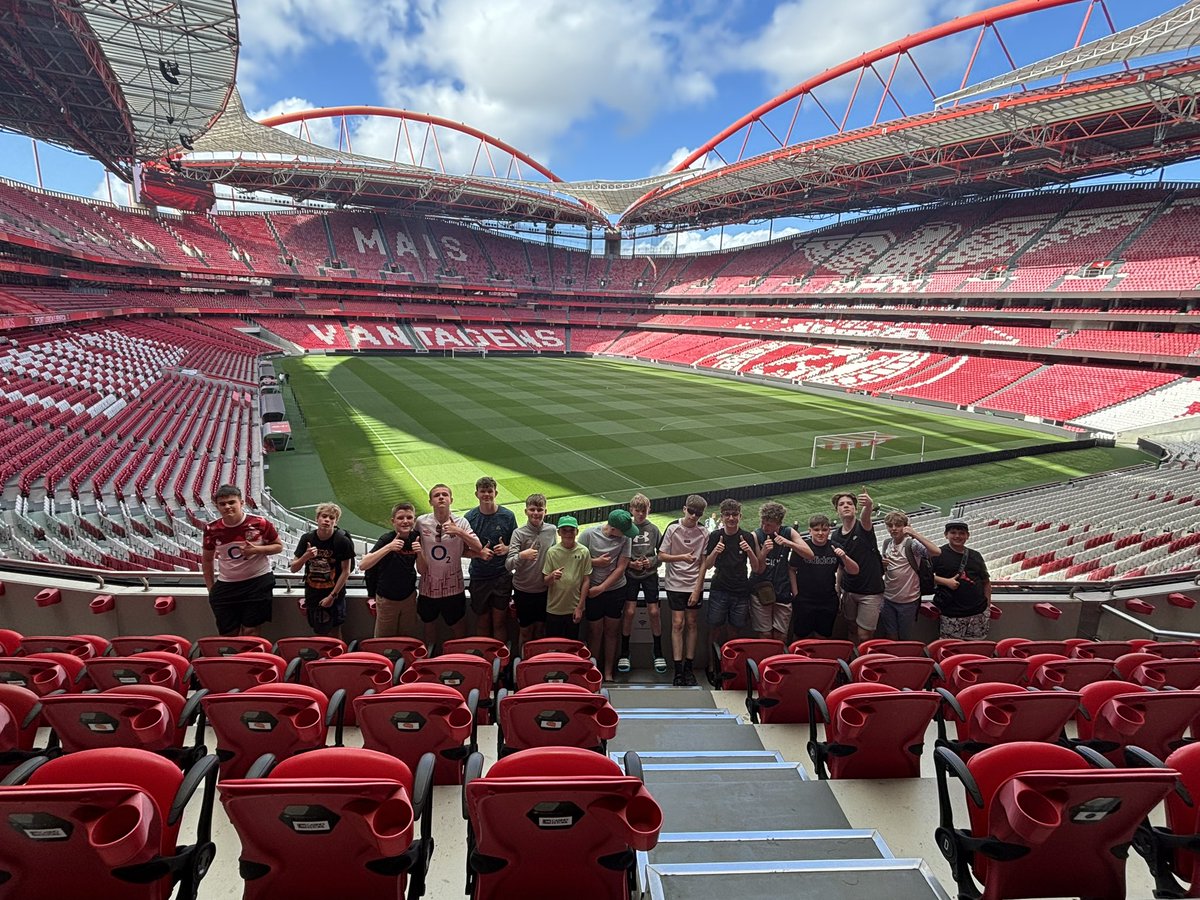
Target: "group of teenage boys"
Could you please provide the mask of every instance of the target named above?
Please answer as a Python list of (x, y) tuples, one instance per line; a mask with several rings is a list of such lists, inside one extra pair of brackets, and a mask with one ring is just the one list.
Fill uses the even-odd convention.
[[(709, 504), (701, 495), (689, 495), (680, 516), (661, 530), (649, 519), (650, 501), (640, 492), (600, 524), (584, 529), (568, 514), (549, 524), (544, 494), (526, 497), (524, 524), (497, 502), (496, 480), (485, 476), (476, 482), (477, 505), (461, 517), (452, 513), (452, 489), (440, 483), (429, 490), (430, 512), (418, 515), (412, 503), (400, 501), (392, 509), (392, 526), (359, 561), (376, 608), (375, 636), (416, 635), (419, 620), (427, 646), (436, 644), (440, 621), (455, 638), (465, 636), (469, 602), (480, 634), (506, 639), (510, 608), (518, 620), (520, 642), (543, 636), (578, 637), (583, 620), (587, 622), (585, 639), (599, 660), (606, 680), (631, 670), (630, 639), (639, 606), (644, 604), (651, 628), (653, 669), (660, 675), (669, 671), (661, 631), (660, 591), (665, 594), (671, 615), (670, 648), (676, 686), (693, 685), (700, 610), (717, 645), (751, 630), (758, 637), (832, 637), (839, 613), (857, 643), (875, 636), (906, 640), (912, 637), (923, 595), (932, 591), (943, 637), (986, 638), (991, 585), (983, 556), (965, 545), (970, 533), (964, 520), (947, 521), (942, 547), (915, 530), (902, 512), (889, 512), (883, 520), (888, 535), (880, 546), (874, 527), (874, 502), (867, 491), (834, 495), (835, 522), (822, 513), (809, 518), (807, 535), (784, 523), (787, 510), (776, 501), (762, 505), (758, 529), (744, 530), (740, 502), (724, 499), (712, 530), (700, 521)], [(273, 577), (268, 557), (284, 549), (271, 522), (244, 509), (238, 488), (226, 484), (214, 497), (221, 516), (205, 528), (203, 569), (219, 633), (251, 635), (270, 618)], [(301, 536), (289, 568), (304, 572), (304, 608), (313, 631), (338, 636), (345, 617), (345, 585), (354, 564), (354, 542), (337, 524), (342, 510), (325, 502), (316, 508), (316, 529)], [(706, 600), (702, 590), (710, 569), (713, 573)], [(469, 583), (464, 579), (462, 559), (469, 559)]]

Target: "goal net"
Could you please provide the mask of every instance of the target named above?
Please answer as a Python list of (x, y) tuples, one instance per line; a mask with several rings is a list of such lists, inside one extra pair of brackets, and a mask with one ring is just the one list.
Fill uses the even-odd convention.
[[(853, 460), (875, 460), (882, 446), (899, 438), (895, 433), (876, 431), (827, 434), (814, 436), (810, 466), (812, 468), (831, 464), (837, 461), (843, 461), (847, 471)], [(920, 437), (920, 455), (924, 458), (924, 436)], [(904, 443), (911, 443), (911, 435), (909, 440)]]

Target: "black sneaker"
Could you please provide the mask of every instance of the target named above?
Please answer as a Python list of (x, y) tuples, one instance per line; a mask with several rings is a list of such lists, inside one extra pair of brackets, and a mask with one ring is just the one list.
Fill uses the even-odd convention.
[(686, 686), (685, 677), (685, 673), (680, 669), (676, 669), (672, 683), (674, 687), (681, 687)]
[(694, 673), (689, 667), (683, 674), (683, 685), (690, 687), (697, 686), (698, 683)]

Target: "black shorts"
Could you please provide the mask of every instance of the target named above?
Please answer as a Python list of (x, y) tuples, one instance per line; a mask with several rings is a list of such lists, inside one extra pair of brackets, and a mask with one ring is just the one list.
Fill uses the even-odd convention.
[(814, 632), (822, 637), (828, 638), (832, 636), (833, 628), (839, 612), (839, 605), (836, 597), (831, 599), (798, 598), (792, 600), (792, 631), (797, 639), (805, 638)]
[(241, 627), (255, 627), (271, 621), (275, 578), (271, 571), (260, 576), (236, 582), (216, 581), (208, 596), (213, 612), (219, 635), (235, 635)]
[(477, 615), (483, 614), (487, 609), (504, 610), (508, 609), (512, 595), (512, 573), (505, 572), (495, 576), (478, 578), (472, 578), (469, 585), (471, 610)]
[(639, 579), (626, 577), (626, 603), (636, 602), (640, 606), (659, 603), (660, 579), (659, 573), (656, 572)]
[(526, 592), (514, 588), (513, 593), (513, 602), (516, 610), (519, 627), (528, 627), (547, 620), (547, 608), (548, 592), (544, 590), (540, 592)]
[(446, 597), (436, 598), (418, 594), (417, 603), (417, 610), (418, 616), (423, 623), (430, 623), (436, 621), (439, 616), (446, 625), (453, 626), (465, 617), (467, 599), (465, 592)]
[(589, 596), (585, 603), (585, 617), (588, 622), (598, 621), (602, 619), (621, 619), (623, 612), (627, 590), (623, 584), (621, 587), (607, 591), (594, 597)]
[(545, 627), (546, 637), (552, 637), (574, 639), (578, 639), (579, 633), (579, 625), (574, 622), (572, 614), (562, 615), (547, 614)]
[(319, 601), (328, 595), (327, 591), (315, 590), (305, 587), (305, 611), (309, 626), (316, 634), (325, 634), (338, 627), (346, 620), (346, 595), (344, 589), (329, 607), (321, 607)]
[(669, 608), (676, 613), (690, 609), (696, 611), (702, 608), (703, 604), (703, 598), (693, 607), (688, 607), (688, 601), (690, 600), (692, 591), (677, 591), (667, 590), (666, 592)]

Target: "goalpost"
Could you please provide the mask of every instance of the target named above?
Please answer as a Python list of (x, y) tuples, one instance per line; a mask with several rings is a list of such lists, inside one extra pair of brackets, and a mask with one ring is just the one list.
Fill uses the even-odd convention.
[[(869, 448), (869, 460), (876, 460), (878, 448), (890, 441), (896, 440), (899, 435), (877, 431), (828, 434), (814, 436), (810, 464), (810, 468), (816, 468), (818, 451), (846, 452), (844, 470), (848, 472), (854, 451)], [(925, 461), (925, 434), (920, 434), (920, 460)]]
[(471, 348), (455, 348), (451, 347), (448, 351), (450, 358), (466, 357), (477, 358), (486, 358), (488, 354), (488, 349), (479, 347)]

